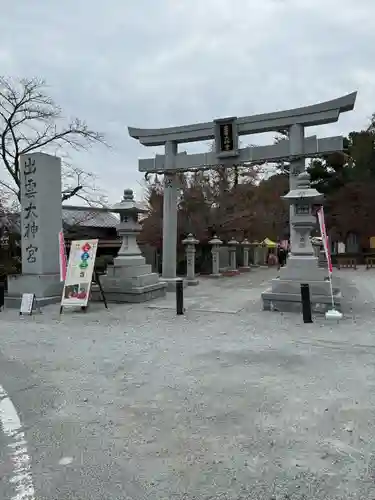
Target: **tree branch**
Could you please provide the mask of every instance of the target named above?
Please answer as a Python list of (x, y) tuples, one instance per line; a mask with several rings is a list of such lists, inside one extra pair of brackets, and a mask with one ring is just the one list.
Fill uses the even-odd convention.
[[(76, 151), (85, 150), (97, 143), (108, 146), (102, 133), (90, 129), (85, 122), (76, 118), (66, 125), (61, 109), (46, 92), (46, 84), (44, 80), (36, 78), (30, 79), (11, 79), (0, 76), (0, 160), (12, 179), (14, 185), (10, 191), (17, 194), (18, 198), (20, 194), (20, 182), (19, 159), (21, 155), (39, 151), (50, 152), (51, 148), (59, 151), (62, 156), (72, 149)], [(62, 199), (66, 200), (83, 193), (85, 186), (79, 179), (83, 173), (82, 169), (79, 176), (64, 173), (64, 177), (70, 179), (70, 184), (64, 191)], [(88, 184), (87, 189), (93, 194), (97, 191)], [(83, 178), (87, 180), (93, 180), (88, 173)], [(70, 167), (63, 163), (63, 170)], [(75, 185), (71, 185), (74, 179), (78, 181)]]

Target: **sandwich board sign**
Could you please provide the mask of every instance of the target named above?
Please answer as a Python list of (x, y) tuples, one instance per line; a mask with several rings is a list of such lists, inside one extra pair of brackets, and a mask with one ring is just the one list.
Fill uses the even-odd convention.
[(60, 313), (63, 307), (77, 307), (86, 308), (89, 300), (97, 250), (98, 244), (98, 239), (92, 240), (73, 240), (71, 244), (61, 304)]
[(33, 311), (35, 302), (35, 294), (31, 293), (24, 293), (22, 296), (20, 308), (20, 315), (31, 315)]

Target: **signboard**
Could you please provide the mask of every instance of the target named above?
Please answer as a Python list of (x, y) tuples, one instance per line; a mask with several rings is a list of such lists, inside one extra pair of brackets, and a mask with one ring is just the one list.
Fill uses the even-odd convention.
[(346, 248), (345, 243), (341, 242), (338, 242), (337, 249), (337, 253), (340, 254), (344, 254), (346, 250)]
[(333, 270), (330, 250), (329, 249), (329, 242), (325, 224), (324, 211), (323, 207), (320, 207), (317, 212), (320, 229), (324, 249), (327, 260), (329, 273), (332, 274)]
[(35, 295), (31, 293), (24, 293), (22, 296), (21, 304), (20, 309), (20, 315), (31, 315), (32, 313), (35, 300)]
[(86, 240), (72, 241), (71, 244), (69, 257), (61, 304), (61, 307), (86, 307), (89, 298), (92, 280), (98, 243), (98, 239), (93, 240)]
[(59, 231), (59, 252), (60, 274), (60, 282), (64, 282), (66, 278), (67, 268), (67, 259), (65, 243), (63, 231)]
[(238, 137), (237, 122), (236, 118), (228, 118), (224, 119), (220, 119), (215, 121), (215, 133), (216, 155), (219, 158), (238, 156)]

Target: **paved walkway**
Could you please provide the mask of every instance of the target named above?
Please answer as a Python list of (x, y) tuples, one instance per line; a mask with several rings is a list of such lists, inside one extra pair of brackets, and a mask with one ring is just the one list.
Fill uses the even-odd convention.
[[(276, 269), (259, 268), (247, 273), (236, 276), (216, 279), (208, 277), (200, 277), (200, 282), (198, 286), (191, 286), (184, 289), (184, 305), (187, 311), (198, 311), (205, 312), (234, 314), (255, 305), (255, 310), (261, 309), (261, 292), (267, 287), (269, 280), (277, 275)], [(154, 308), (175, 310), (176, 306), (174, 293), (168, 293), (166, 298), (158, 299), (150, 303), (149, 307)]]
[[(42, 315), (20, 318), (15, 310), (0, 314), (0, 381), (17, 411), (23, 425), (35, 492), (28, 500), (120, 500), (193, 499), (268, 500), (272, 498), (293, 500), (368, 499), (375, 497), (375, 348), (373, 319), (375, 290), (375, 273), (363, 271), (342, 271), (348, 305), (345, 318), (340, 324), (328, 323), (323, 317), (306, 326), (298, 315), (261, 312), (259, 293), (276, 271), (259, 269), (247, 275), (215, 281), (203, 280), (199, 286), (185, 289), (187, 310), (184, 316), (176, 318), (173, 294), (152, 304), (113, 306), (107, 312), (101, 304), (93, 304), (88, 313), (66, 311), (60, 318), (57, 305), (46, 308)], [(15, 459), (11, 457), (13, 440), (0, 431), (0, 498), (15, 498)]]

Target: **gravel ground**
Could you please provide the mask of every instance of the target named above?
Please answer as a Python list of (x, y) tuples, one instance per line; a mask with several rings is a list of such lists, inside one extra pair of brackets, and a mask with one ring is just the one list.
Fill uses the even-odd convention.
[[(206, 280), (186, 291), (187, 312), (183, 317), (175, 317), (173, 296), (145, 305), (111, 306), (107, 312), (101, 304), (93, 304), (87, 314), (68, 311), (59, 317), (57, 305), (45, 308), (43, 314), (21, 319), (15, 311), (0, 312), (0, 383), (7, 391), (22, 419), (31, 457), (36, 500), (200, 499), (313, 500), (375, 498), (375, 411), (374, 330), (375, 274), (363, 270), (342, 272), (346, 301), (346, 318), (338, 325), (319, 318), (311, 325), (304, 325), (300, 316), (261, 312), (259, 295), (274, 272), (260, 269), (243, 276), (214, 281)], [(4, 451), (6, 440), (0, 431), (0, 469), (7, 480), (11, 475)], [(9, 499), (7, 481), (1, 481), (0, 498)]]

